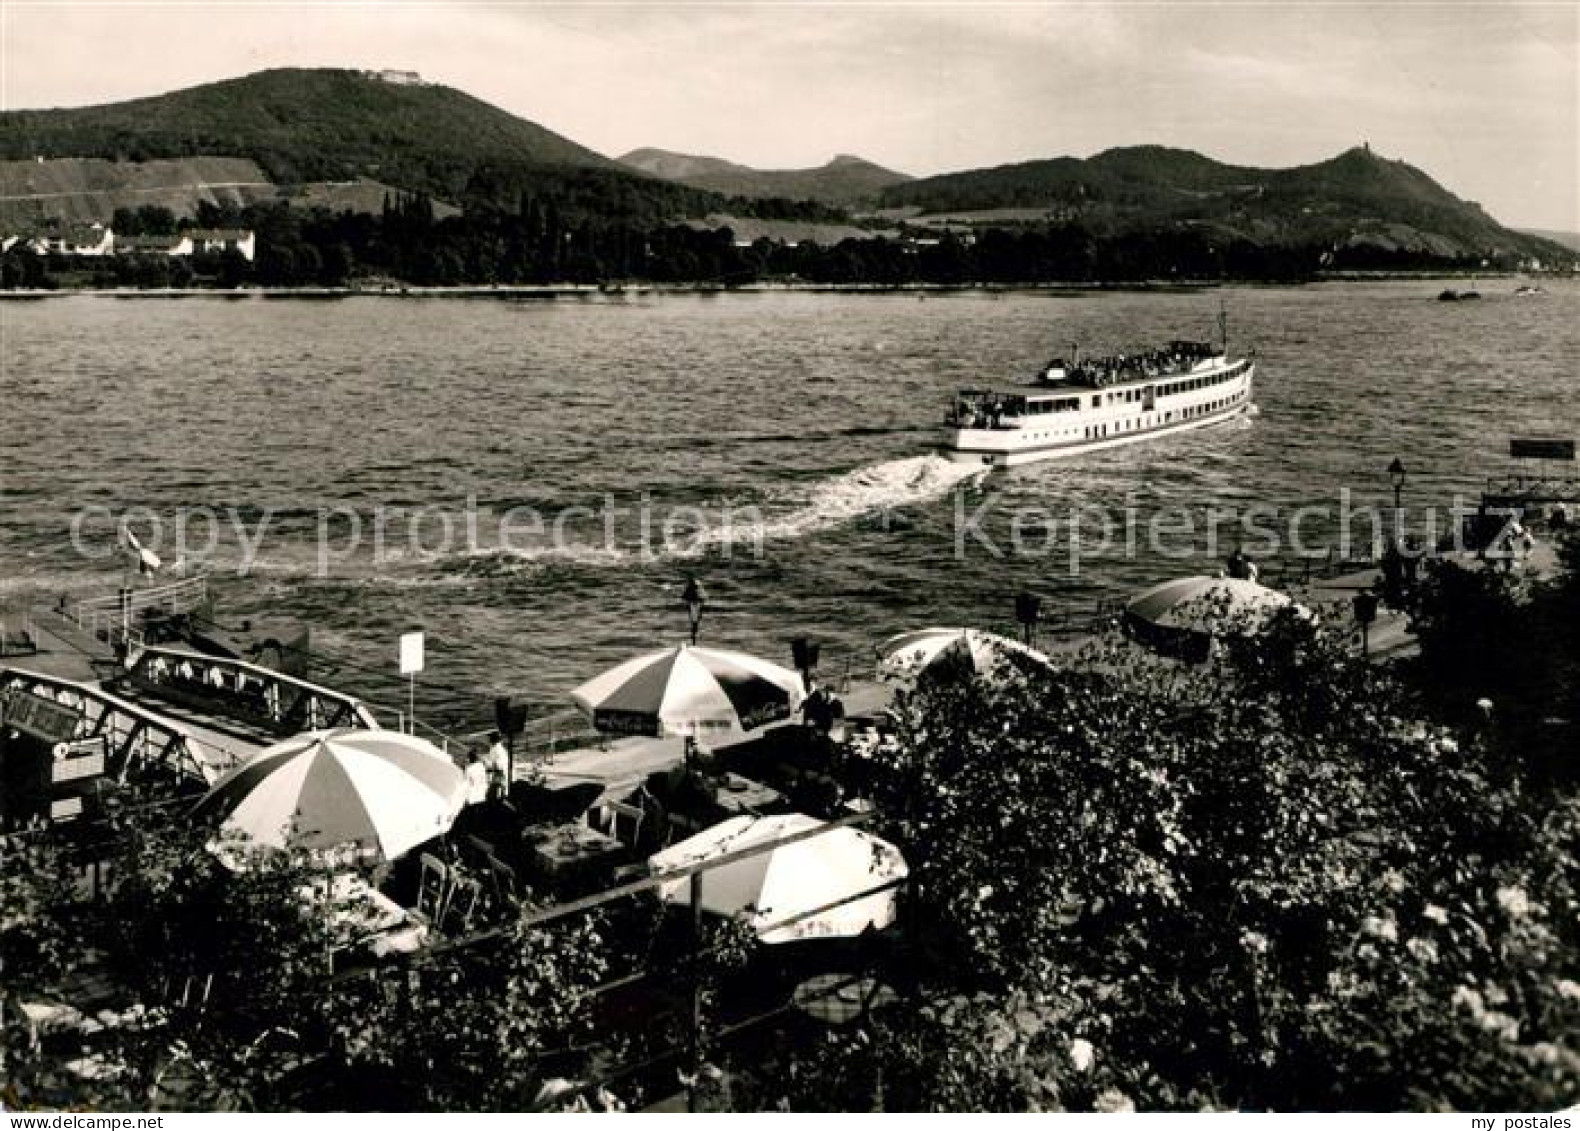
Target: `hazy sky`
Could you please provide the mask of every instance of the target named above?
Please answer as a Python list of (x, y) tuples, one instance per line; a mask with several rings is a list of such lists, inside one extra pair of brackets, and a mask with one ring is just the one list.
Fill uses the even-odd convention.
[(819, 164), (838, 153), (854, 153), (917, 175), (1144, 143), (1174, 144), (1242, 165), (1284, 166), (1321, 160), (1366, 139), (1382, 155), (1407, 159), (1508, 224), (1580, 230), (1580, 1), (1545, 3), (1368, 2), (1287, 2), (888, 3), (397, 3), (0, 0), (0, 103), (9, 108), (80, 105), (135, 97), (275, 66), (397, 67), (456, 86), (611, 156), (646, 144), (777, 168)]

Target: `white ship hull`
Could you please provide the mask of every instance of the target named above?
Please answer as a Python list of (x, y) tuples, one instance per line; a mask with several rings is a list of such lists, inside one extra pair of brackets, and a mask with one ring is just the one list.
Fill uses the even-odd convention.
[[(1028, 411), (1000, 419), (991, 427), (949, 427), (946, 432), (942, 453), (955, 462), (992, 467), (1011, 467), (1099, 451), (1226, 423), (1245, 415), (1253, 405), (1254, 362), (1217, 357), (1186, 374), (1177, 374), (1078, 392), (1080, 407), (1072, 411), (1040, 412)], [(1026, 400), (1051, 399), (1028, 387)]]

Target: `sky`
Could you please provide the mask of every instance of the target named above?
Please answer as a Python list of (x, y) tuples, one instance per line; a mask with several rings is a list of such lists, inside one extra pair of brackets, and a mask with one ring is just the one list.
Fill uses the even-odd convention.
[(613, 157), (643, 145), (720, 157), (762, 168), (811, 167), (848, 152), (917, 176), (1148, 143), (1192, 149), (1235, 164), (1280, 167), (1321, 161), (1365, 140), (1380, 155), (1407, 160), (1510, 226), (1580, 231), (1580, 0), (1540, 3), (1437, 0), (1113, 0), (1085, 3), (758, 0), (754, 2), (281, 2), (277, 0), (0, 0), (0, 106), (9, 109), (83, 105), (127, 99), (283, 65), (407, 69), (466, 91)]

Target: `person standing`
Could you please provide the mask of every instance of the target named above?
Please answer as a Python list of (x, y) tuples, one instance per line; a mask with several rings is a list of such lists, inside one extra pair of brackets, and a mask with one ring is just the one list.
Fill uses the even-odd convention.
[(484, 759), (489, 785), (489, 796), (493, 799), (500, 800), (508, 798), (510, 786), (511, 760), (509, 751), (499, 732), (491, 731), (488, 738), (490, 744)]
[(1252, 580), (1251, 569), (1251, 563), (1244, 553), (1242, 548), (1237, 545), (1227, 560), (1226, 565), (1227, 574), (1229, 578), (1245, 580)]
[(492, 789), (489, 773), (484, 761), (473, 750), (468, 756), (468, 760), (464, 772), (467, 788), (467, 805), (480, 804), (491, 796)]

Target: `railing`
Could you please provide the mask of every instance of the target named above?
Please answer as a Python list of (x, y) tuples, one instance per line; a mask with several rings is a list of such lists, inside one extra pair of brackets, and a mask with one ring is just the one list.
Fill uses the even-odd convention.
[(142, 636), (133, 623), (148, 611), (170, 614), (190, 612), (205, 605), (208, 598), (206, 576), (197, 576), (164, 584), (86, 599), (67, 606), (64, 614), (86, 633), (106, 641), (116, 638), (128, 629), (134, 645), (141, 644)]
[(474, 736), (453, 736), (414, 717), (408, 718), (402, 715), (402, 729), (411, 734), (421, 733), (427, 735), (444, 753), (449, 754), (451, 745), (453, 743), (467, 750), (487, 736), (481, 733)]
[(307, 682), (266, 667), (231, 658), (205, 655), (176, 648), (148, 646), (134, 652), (121, 679), (137, 690), (166, 701), (281, 736), (334, 727), (382, 729), (372, 710), (353, 696)]

